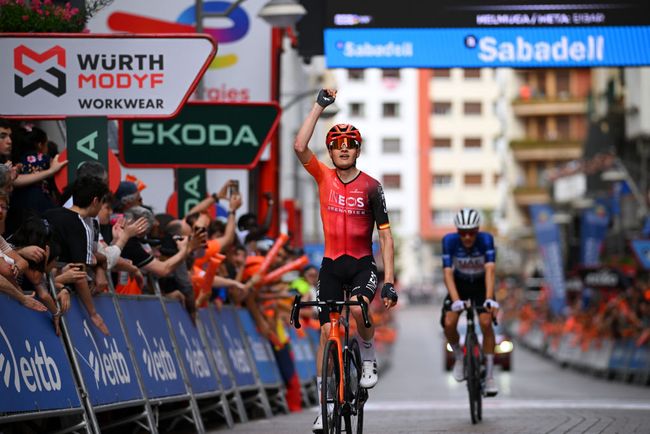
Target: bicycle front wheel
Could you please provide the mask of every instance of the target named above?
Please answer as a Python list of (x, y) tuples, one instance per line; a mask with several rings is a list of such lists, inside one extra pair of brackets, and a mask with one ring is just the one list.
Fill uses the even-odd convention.
[(336, 434), (341, 433), (339, 392), (340, 378), (340, 371), (337, 342), (329, 340), (326, 345), (323, 354), (321, 396), (321, 405), (323, 429), (323, 433)]
[(480, 361), (480, 350), (477, 337), (473, 335), (468, 338), (468, 342), (466, 344), (466, 361), (465, 361), (467, 385), (469, 394), (470, 406), (470, 412), (472, 423), (475, 424), (481, 420), (482, 407), (481, 396)]
[(346, 357), (344, 358), (345, 384), (346, 391), (345, 400), (348, 404), (349, 408), (345, 415), (346, 434), (363, 434), (363, 416), (364, 406), (368, 396), (367, 391), (360, 386), (360, 382), (362, 370), (362, 364), (359, 346), (357, 340), (353, 338), (346, 353)]

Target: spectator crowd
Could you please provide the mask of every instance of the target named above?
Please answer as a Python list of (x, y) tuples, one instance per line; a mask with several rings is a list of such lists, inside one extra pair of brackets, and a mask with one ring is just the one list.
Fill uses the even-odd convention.
[(630, 339), (634, 341), (636, 346), (650, 345), (650, 279), (639, 275), (634, 279), (628, 281), (625, 287), (612, 289), (594, 288), (583, 288), (579, 291), (567, 291), (567, 305), (562, 315), (553, 315), (548, 303), (549, 290), (545, 286), (539, 291), (522, 290), (516, 286), (509, 287), (505, 282), (500, 289), (505, 304), (503, 312), (508, 314), (507, 321), (517, 321), (518, 326), (514, 333), (522, 337), (536, 328), (543, 332), (544, 340), (554, 347), (559, 346), (561, 338), (566, 335), (572, 335), (572, 345), (580, 347), (585, 352), (593, 345), (599, 346), (603, 339), (617, 340)]
[[(292, 411), (301, 407), (300, 386), (293, 362), (287, 330), (293, 298), (298, 294), (305, 300), (315, 300), (318, 269), (309, 263), (301, 249), (291, 247), (289, 237), (283, 234), (275, 240), (267, 237), (274, 205), (272, 193), (264, 193), (268, 211), (262, 220), (252, 213), (237, 215), (243, 204), (236, 181), (228, 181), (180, 218), (165, 213), (157, 214), (143, 202), (142, 191), (147, 186), (132, 177), (121, 181), (115, 191), (110, 191), (107, 170), (98, 161), (88, 160), (75, 169), (75, 181), (61, 192), (57, 190), (53, 177), (68, 164), (58, 154), (58, 147), (36, 126), (0, 118), (0, 290), (29, 308), (51, 315), (56, 334), (60, 334), (60, 318), (69, 310), (71, 295), (77, 296), (95, 327), (105, 335), (112, 333), (95, 307), (93, 297), (107, 291), (124, 295), (159, 294), (182, 303), (194, 321), (199, 308), (214, 304), (218, 308), (227, 304), (245, 307), (249, 310), (260, 333), (271, 341), (287, 390), (287, 400)], [(317, 312), (301, 311), (304, 321), (318, 329)], [(227, 211), (227, 216), (216, 218), (216, 204)]]

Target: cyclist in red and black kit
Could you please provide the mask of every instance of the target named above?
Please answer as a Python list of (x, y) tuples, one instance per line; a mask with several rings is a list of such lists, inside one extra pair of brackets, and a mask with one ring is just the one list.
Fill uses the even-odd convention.
[[(372, 253), (372, 237), (374, 226), (377, 226), (384, 267), (384, 284), (380, 292), (386, 309), (396, 306), (398, 296), (393, 286), (394, 279), (393, 260), (393, 243), (382, 186), (379, 182), (356, 168), (356, 161), (360, 153), (362, 139), (360, 133), (354, 126), (347, 124), (337, 124), (329, 130), (326, 140), (329, 155), (335, 168), (330, 168), (316, 158), (308, 146), (316, 124), (323, 110), (336, 99), (336, 89), (322, 89), (319, 93), (316, 102), (299, 130), (294, 145), (294, 149), (299, 159), (318, 184), (321, 215), (325, 238), (325, 252), (320, 271), (317, 292), (319, 300), (344, 300), (343, 285), (350, 286), (352, 297), (362, 297), (368, 304), (372, 301), (378, 286), (377, 269)], [(351, 311), (356, 321), (363, 367), (360, 385), (365, 388), (373, 388), (378, 380), (373, 337), (374, 327), (365, 328), (360, 308), (356, 306)], [(329, 313), (326, 307), (320, 311), (321, 338), (316, 360), (321, 360), (323, 349), (329, 335)], [(322, 422), (320, 414), (312, 427), (314, 432), (322, 431)], [(317, 380), (320, 397), (321, 375), (321, 366), (317, 364)]]

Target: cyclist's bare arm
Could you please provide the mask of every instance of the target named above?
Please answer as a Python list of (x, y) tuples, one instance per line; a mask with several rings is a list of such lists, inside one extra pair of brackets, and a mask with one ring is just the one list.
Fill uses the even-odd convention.
[(384, 281), (390, 283), (394, 283), (394, 244), (390, 228), (378, 230), (380, 245), (384, 267)]
[[(316, 123), (324, 109), (324, 108), (315, 102), (312, 108), (297, 134), (294, 144), (294, 150), (300, 161), (305, 165), (311, 159), (313, 152), (309, 149), (308, 144), (313, 134)], [(330, 89), (326, 89), (329, 95), (335, 98), (336, 94), (336, 90)]]
[(490, 299), (494, 300), (495, 275), (495, 262), (487, 262), (484, 266), (485, 271), (486, 289), (486, 299)]
[(443, 270), (444, 282), (448, 290), (448, 292), (452, 302), (456, 301), (460, 299), (455, 283), (453, 273), (453, 269), (450, 267), (444, 267)]

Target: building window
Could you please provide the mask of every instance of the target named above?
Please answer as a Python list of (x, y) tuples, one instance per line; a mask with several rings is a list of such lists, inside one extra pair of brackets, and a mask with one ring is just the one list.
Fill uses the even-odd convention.
[(400, 138), (383, 138), (382, 141), (382, 149), (383, 153), (400, 153), (401, 151), (401, 142)]
[(450, 78), (451, 74), (451, 70), (449, 69), (445, 69), (439, 68), (441, 69), (433, 69), (433, 77), (436, 78)]
[(433, 102), (432, 107), (433, 114), (438, 115), (447, 115), (451, 114), (451, 106), (452, 108), (451, 102), (445, 101), (437, 101)]
[(388, 210), (389, 220), (390, 224), (395, 226), (399, 225), (401, 223), (402, 213), (400, 209), (395, 209), (393, 210)]
[(557, 116), (557, 131), (558, 139), (562, 140), (570, 138), (570, 121), (568, 116)]
[(358, 103), (354, 102), (349, 105), (350, 116), (355, 117), (364, 117), (365, 115), (365, 104), (363, 103)]
[(464, 114), (467, 115), (481, 115), (482, 109), (482, 103), (480, 102), (465, 102), (464, 105)]
[(398, 117), (399, 115), (399, 103), (383, 103), (382, 107), (382, 111), (383, 117), (387, 118), (391, 118)]
[(482, 174), (476, 173), (469, 173), (464, 175), (464, 185), (467, 186), (481, 186), (482, 184)]
[(365, 75), (365, 70), (363, 69), (349, 69), (348, 72), (348, 79), (352, 81), (359, 81), (364, 79)]
[(399, 174), (384, 174), (382, 179), (383, 181), (382, 183), (385, 189), (399, 189), (401, 186), (401, 175)]
[(465, 138), (464, 141), (464, 148), (467, 150), (478, 150), (482, 147), (482, 142), (481, 138)]
[(434, 225), (439, 226), (452, 226), (456, 212), (454, 210), (444, 209), (438, 209), (432, 211), (432, 217)]
[(434, 186), (439, 187), (448, 187), (452, 186), (453, 182), (453, 179), (451, 174), (447, 173), (448, 174), (435, 174), (433, 178), (433, 182)]
[(481, 69), (477, 68), (466, 68), (462, 71), (464, 71), (464, 78), (467, 79), (480, 79), (481, 77)]
[(383, 69), (382, 72), (382, 78), (387, 79), (385, 78), (394, 79), (399, 79), (400, 77), (400, 70), (398, 69)]
[(493, 176), (493, 181), (495, 186), (498, 186), (501, 179), (501, 175), (499, 173), (495, 173)]
[(556, 85), (558, 97), (564, 99), (569, 98), (570, 94), (570, 71), (561, 69), (556, 71)]
[(450, 149), (451, 147), (452, 141), (451, 143), (451, 138), (445, 137), (434, 137), (433, 140), (432, 147), (435, 149)]

